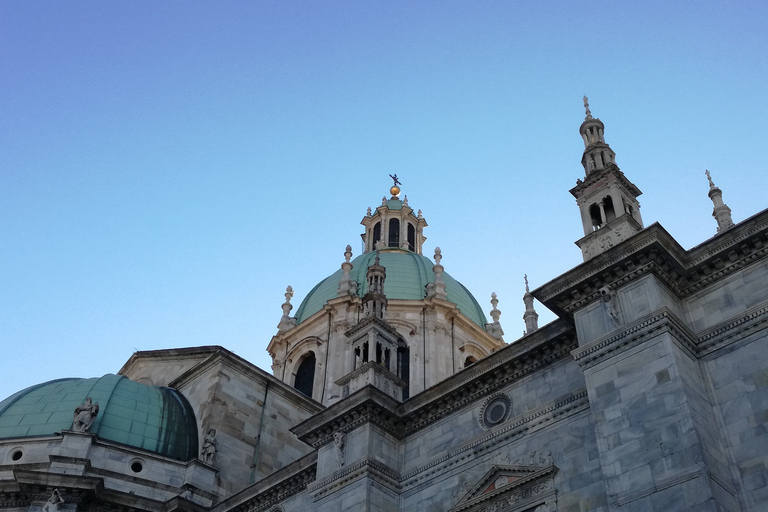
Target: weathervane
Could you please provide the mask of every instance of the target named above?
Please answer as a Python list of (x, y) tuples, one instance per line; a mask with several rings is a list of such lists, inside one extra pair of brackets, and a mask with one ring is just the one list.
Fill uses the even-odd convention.
[(390, 178), (392, 178), (394, 183), (390, 190), (393, 199), (396, 199), (399, 194), (401, 189), (400, 189), (399, 185), (401, 185), (401, 183), (397, 177), (397, 174), (391, 175), (393, 174), (389, 174)]

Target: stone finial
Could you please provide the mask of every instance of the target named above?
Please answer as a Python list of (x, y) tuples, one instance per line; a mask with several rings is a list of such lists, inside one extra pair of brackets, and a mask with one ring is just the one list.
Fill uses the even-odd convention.
[(583, 97), (584, 106), (586, 113), (586, 118), (584, 119), (592, 119), (592, 117), (591, 112), (589, 108), (588, 98), (585, 94)]
[(490, 303), (492, 304), (492, 309), (490, 314), (494, 322), (499, 322), (499, 318), (501, 314), (501, 311), (497, 309), (498, 301), (497, 295), (494, 291), (491, 295), (491, 299)]
[(524, 334), (530, 334), (538, 329), (538, 315), (534, 308), (533, 302), (534, 298), (529, 289), (529, 285), (527, 277), (527, 274), (524, 275), (525, 287), (525, 292), (523, 299), (525, 306), (525, 311), (523, 317), (526, 327)]
[(423, 218), (422, 213), (423, 212), (419, 209), (417, 213), (417, 217), (418, 219), (422, 219)]
[(403, 205), (408, 206), (408, 199), (406, 194), (404, 197)]
[(369, 207), (367, 208), (366, 217), (370, 217), (372, 216), (372, 212), (371, 207)]
[(382, 206), (386, 205), (387, 200), (385, 196), (383, 196), (382, 201)]
[(433, 270), (435, 278), (433, 283), (429, 283), (427, 286), (427, 298), (436, 298), (444, 300), (447, 300), (447, 295), (445, 283), (443, 277), (444, 268), (441, 264), (442, 255), (440, 247), (436, 247), (434, 255), (435, 263)]
[(285, 301), (281, 307), (282, 307), (283, 314), (279, 323), (278, 328), (279, 332), (284, 332), (290, 329), (296, 325), (296, 319), (289, 316), (293, 306), (290, 301), (294, 294), (293, 288), (289, 285), (286, 289), (285, 297)]
[(494, 338), (502, 342), (504, 333), (499, 321), (501, 311), (497, 308), (498, 302), (497, 294), (494, 291), (491, 295), (492, 310), (489, 312), (494, 322), (485, 324), (485, 330)]
[(717, 231), (718, 233), (733, 226), (733, 222), (731, 216), (731, 209), (723, 202), (722, 195), (722, 191), (714, 184), (709, 171), (705, 169), (705, 174), (708, 180), (710, 188), (708, 194), (714, 205), (713, 212), (712, 214), (718, 224)]
[(350, 245), (347, 245), (344, 255), (346, 260), (341, 264), (342, 274), (337, 290), (337, 296), (339, 297), (353, 295), (357, 295), (358, 285), (356, 281), (350, 279), (350, 274), (353, 267), (352, 263), (350, 262), (352, 255), (352, 249)]

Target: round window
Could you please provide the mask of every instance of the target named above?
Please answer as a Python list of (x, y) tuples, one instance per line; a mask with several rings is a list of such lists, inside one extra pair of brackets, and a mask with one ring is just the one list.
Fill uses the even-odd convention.
[(507, 419), (511, 410), (511, 400), (505, 395), (499, 395), (490, 399), (485, 405), (481, 413), (481, 420), (484, 427), (489, 428), (498, 425)]

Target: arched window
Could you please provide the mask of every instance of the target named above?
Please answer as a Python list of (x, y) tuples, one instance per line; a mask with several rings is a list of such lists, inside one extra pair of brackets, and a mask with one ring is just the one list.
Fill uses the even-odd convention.
[(389, 224), (388, 247), (393, 247), (398, 248), (400, 244), (399, 242), (400, 238), (400, 224), (399, 219), (390, 219)]
[(408, 223), (407, 232), (407, 237), (408, 247), (410, 251), (415, 251), (415, 230), (414, 226), (410, 223)]
[(309, 397), (312, 397), (316, 360), (314, 353), (310, 352), (302, 361), (297, 369), (295, 377), (294, 388)]
[(616, 215), (614, 207), (612, 197), (608, 196), (603, 199), (603, 201), (605, 214), (606, 218), (606, 222), (610, 222), (616, 218)]
[(372, 245), (371, 249), (374, 250), (376, 249), (376, 245), (381, 239), (381, 222), (378, 222), (374, 225), (373, 230), (373, 236)]
[(590, 216), (592, 223), (593, 230), (599, 229), (603, 225), (600, 209), (597, 204), (592, 204), (589, 209)]

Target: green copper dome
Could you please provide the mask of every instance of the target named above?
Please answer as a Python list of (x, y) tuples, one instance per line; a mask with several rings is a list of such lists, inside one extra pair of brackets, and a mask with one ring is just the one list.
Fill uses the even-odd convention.
[[(392, 251), (382, 250), (380, 254), (380, 264), (386, 268), (386, 278), (384, 284), (384, 292), (388, 299), (422, 300), (426, 295), (426, 285), (434, 281), (433, 262), (424, 256), (411, 252)], [(343, 270), (339, 270), (316, 285), (303, 300), (295, 315), (298, 323), (302, 322), (322, 309), (327, 301), (337, 296), (337, 288)], [(444, 272), (443, 277), (446, 286), (447, 300), (457, 305), (462, 314), (481, 327), (487, 323), (486, 317), (476, 300), (463, 285)], [(359, 283), (358, 293), (361, 297), (367, 292), (366, 271), (375, 258), (375, 251), (360, 255), (352, 260), (351, 279)]]
[(151, 386), (132, 381), (123, 376), (109, 374), (99, 378), (84, 379), (72, 378), (55, 380), (27, 388), (0, 402), (0, 439), (25, 437), (48, 436), (71, 428), (75, 408), (91, 397), (94, 403), (99, 402), (99, 412), (89, 431), (102, 439), (138, 448), (183, 461), (197, 457), (198, 443), (196, 422), (191, 406), (181, 394), (174, 389)]

